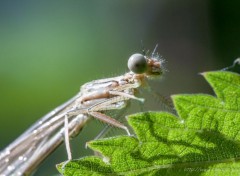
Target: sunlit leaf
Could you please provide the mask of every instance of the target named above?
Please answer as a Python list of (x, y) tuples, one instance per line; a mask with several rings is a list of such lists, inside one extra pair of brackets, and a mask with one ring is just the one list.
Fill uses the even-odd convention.
[(62, 163), (57, 166), (59, 172), (65, 175), (126, 175), (130, 176), (137, 175), (223, 175), (239, 175), (240, 171), (240, 164), (239, 160), (240, 156), (240, 76), (235, 73), (220, 71), (216, 72), (207, 72), (202, 74), (212, 87), (217, 97), (203, 94), (187, 95), (177, 95), (173, 96), (174, 104), (178, 114), (178, 117), (169, 113), (161, 112), (152, 112), (140, 113), (128, 116), (128, 122), (133, 129), (136, 135), (135, 137), (122, 136), (111, 138), (98, 140), (89, 142), (88, 146), (92, 149), (102, 154), (103, 158), (96, 156), (87, 157), (72, 161), (68, 163)]

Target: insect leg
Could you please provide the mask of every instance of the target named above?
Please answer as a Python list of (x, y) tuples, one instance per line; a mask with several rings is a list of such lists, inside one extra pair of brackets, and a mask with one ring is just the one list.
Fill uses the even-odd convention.
[(127, 127), (121, 123), (114, 119), (106, 115), (99, 112), (90, 112), (92, 111), (88, 112), (88, 114), (89, 114), (95, 118), (99, 119), (99, 120), (111, 125), (116, 127), (124, 129), (127, 133), (129, 135), (131, 135)]
[(144, 98), (139, 98), (135, 96), (124, 92), (114, 91), (110, 91), (108, 92), (112, 95), (117, 95), (131, 99), (134, 99), (139, 101), (144, 102)]
[(69, 135), (69, 130), (68, 121), (68, 117), (69, 116), (65, 115), (64, 124), (64, 130), (65, 144), (68, 157), (68, 160), (71, 160), (72, 158), (71, 150), (70, 146)]

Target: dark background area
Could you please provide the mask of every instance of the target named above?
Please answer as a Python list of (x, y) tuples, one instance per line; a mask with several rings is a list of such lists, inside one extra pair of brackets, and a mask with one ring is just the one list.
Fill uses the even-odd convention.
[[(232, 64), (233, 60), (240, 56), (240, 1), (234, 0), (229, 1), (217, 0), (187, 0), (183, 1), (169, 0), (150, 1), (144, 0), (124, 1), (109, 0), (73, 1), (51, 0), (49, 1), (0, 1), (0, 142), (0, 150), (5, 147), (39, 118), (77, 93), (81, 85), (92, 80), (120, 75), (127, 71), (127, 61), (130, 55), (137, 52), (141, 52), (141, 41), (143, 41), (145, 48), (151, 51), (158, 42), (158, 51), (166, 61), (167, 72), (163, 80), (155, 80), (150, 83), (155, 92), (168, 96), (181, 93), (214, 93), (199, 73), (212, 70), (218, 70)], [(95, 121), (91, 121), (79, 136), (72, 141), (73, 159), (92, 154), (92, 151), (85, 149), (85, 143), (93, 138), (104, 125), (100, 125)], [(65, 149), (62, 145), (55, 153), (44, 162), (35, 175), (51, 175), (57, 172), (54, 165), (67, 159)], [(147, 102), (143, 110), (161, 110), (160, 106), (146, 98)], [(140, 110), (133, 110), (129, 112), (137, 112)]]

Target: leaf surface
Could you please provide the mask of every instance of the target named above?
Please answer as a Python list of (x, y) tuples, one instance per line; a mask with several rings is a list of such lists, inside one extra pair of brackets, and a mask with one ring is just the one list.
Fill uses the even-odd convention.
[(140, 113), (128, 116), (128, 122), (135, 132), (136, 137), (122, 136), (88, 142), (88, 146), (94, 150), (102, 154), (103, 158), (93, 156), (82, 158), (65, 163), (61, 163), (57, 167), (60, 173), (64, 175), (126, 175), (130, 176), (139, 175), (143, 176), (148, 175), (239, 175), (240, 171), (240, 164), (239, 160), (240, 156), (240, 77), (238, 74), (224, 71), (205, 72), (203, 75), (212, 87), (217, 97), (211, 95), (199, 94), (189, 95), (189, 94), (173, 96), (174, 104), (178, 114), (178, 117), (169, 113), (163, 112), (150, 112)]

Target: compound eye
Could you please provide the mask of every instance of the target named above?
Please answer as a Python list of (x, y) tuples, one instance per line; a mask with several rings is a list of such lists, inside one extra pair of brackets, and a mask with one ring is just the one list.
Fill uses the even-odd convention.
[(137, 74), (141, 74), (145, 72), (147, 69), (147, 62), (146, 58), (141, 54), (137, 53), (135, 54), (134, 54), (129, 58), (128, 62), (128, 66), (129, 70)]

